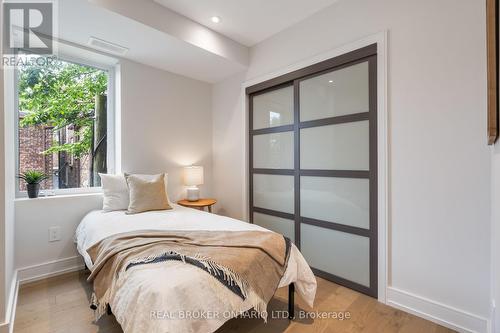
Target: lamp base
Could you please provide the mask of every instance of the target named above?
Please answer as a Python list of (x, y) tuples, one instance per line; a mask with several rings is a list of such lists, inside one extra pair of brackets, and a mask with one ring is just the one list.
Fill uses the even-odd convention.
[(191, 188), (187, 188), (187, 200), (190, 201), (197, 201), (200, 199), (199, 194), (199, 188), (197, 187), (189, 187)]

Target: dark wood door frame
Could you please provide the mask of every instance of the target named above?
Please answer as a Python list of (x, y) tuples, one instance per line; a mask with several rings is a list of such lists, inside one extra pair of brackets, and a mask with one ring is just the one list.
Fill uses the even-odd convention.
[[(314, 274), (374, 297), (378, 296), (378, 180), (377, 125), (377, 45), (373, 44), (362, 48), (321, 62), (246, 88), (246, 92), (249, 98), (249, 204), (250, 220), (253, 224), (253, 212), (284, 218), (294, 221), (295, 243), (299, 249), (301, 244), (300, 229), (301, 223), (362, 236), (369, 238), (370, 256), (370, 286), (368, 287), (326, 272), (313, 268)], [(365, 112), (302, 122), (300, 120), (300, 81), (367, 61), (368, 61), (369, 71), (369, 109)], [(301, 216), (300, 207), (300, 176), (355, 178), (369, 179), (369, 190), (370, 218), (369, 229), (362, 228), (308, 218)], [(369, 120), (369, 171), (349, 170), (312, 170), (300, 169), (300, 129), (306, 128), (361, 121)], [(258, 95), (288, 86), (293, 86), (294, 92), (294, 124), (253, 130), (253, 98)], [(273, 169), (253, 168), (253, 137), (257, 135), (286, 132), (294, 131), (294, 169)], [(294, 214), (253, 206), (253, 174), (286, 175), (294, 177)]]

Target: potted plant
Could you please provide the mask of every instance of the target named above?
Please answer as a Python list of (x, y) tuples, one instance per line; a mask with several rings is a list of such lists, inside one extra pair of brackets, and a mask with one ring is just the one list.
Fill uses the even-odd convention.
[(27, 186), (28, 197), (31, 198), (37, 198), (39, 193), (40, 187), (40, 183), (45, 180), (49, 178), (49, 176), (44, 173), (40, 171), (34, 170), (28, 170), (18, 175), (18, 178), (23, 180), (26, 182)]

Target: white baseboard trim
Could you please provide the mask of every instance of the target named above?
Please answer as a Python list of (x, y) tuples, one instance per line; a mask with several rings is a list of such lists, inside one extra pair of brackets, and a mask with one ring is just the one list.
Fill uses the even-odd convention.
[(18, 299), (19, 287), (18, 272), (16, 269), (13, 279), (11, 283), (11, 288), (9, 300), (9, 305), (7, 313), (9, 317), (9, 333), (13, 333), (14, 331), (14, 324), (16, 312), (17, 303)]
[[(393, 287), (387, 287), (387, 305), (394, 307), (460, 332), (469, 333), (492, 333), (491, 322), (489, 319), (419, 296)], [(9, 302), (7, 313), (8, 322), (4, 324), (0, 324), (0, 333), (12, 333), (19, 285), (40, 280), (70, 272), (81, 270), (85, 267), (83, 260), (80, 256), (75, 256), (17, 269), (11, 287)]]
[(32, 282), (66, 273), (80, 270), (85, 267), (82, 257), (78, 256), (69, 257), (31, 266), (26, 267), (18, 269), (18, 279), (21, 285), (27, 283)]
[(9, 294), (8, 302), (6, 310), (6, 319), (4, 323), (0, 324), (0, 333), (13, 333), (14, 323), (16, 310), (17, 302), (19, 287), (19, 283), (17, 273), (17, 269), (12, 278)]
[(387, 304), (394, 307), (431, 321), (459, 332), (470, 333), (491, 333), (491, 323), (489, 319), (434, 301), (405, 291), (392, 287), (387, 287)]
[(0, 333), (13, 333), (16, 310), (19, 288), (20, 285), (25, 283), (32, 282), (66, 273), (83, 269), (85, 267), (83, 260), (80, 256), (71, 257), (62, 259), (17, 269), (14, 273), (11, 284), (6, 312), (6, 320), (4, 323), (0, 323)]

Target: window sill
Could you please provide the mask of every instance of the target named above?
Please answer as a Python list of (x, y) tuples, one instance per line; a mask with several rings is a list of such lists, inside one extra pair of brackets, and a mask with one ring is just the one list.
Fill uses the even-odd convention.
[(102, 196), (102, 192), (100, 188), (97, 191), (97, 189), (93, 191), (89, 192), (82, 192), (64, 193), (60, 193), (53, 195), (46, 196), (42, 195), (37, 198), (29, 198), (26, 196), (19, 196), (14, 200), (15, 202), (24, 201), (46, 200), (48, 200), (55, 199), (53, 200), (68, 198), (83, 197), (98, 196)]

